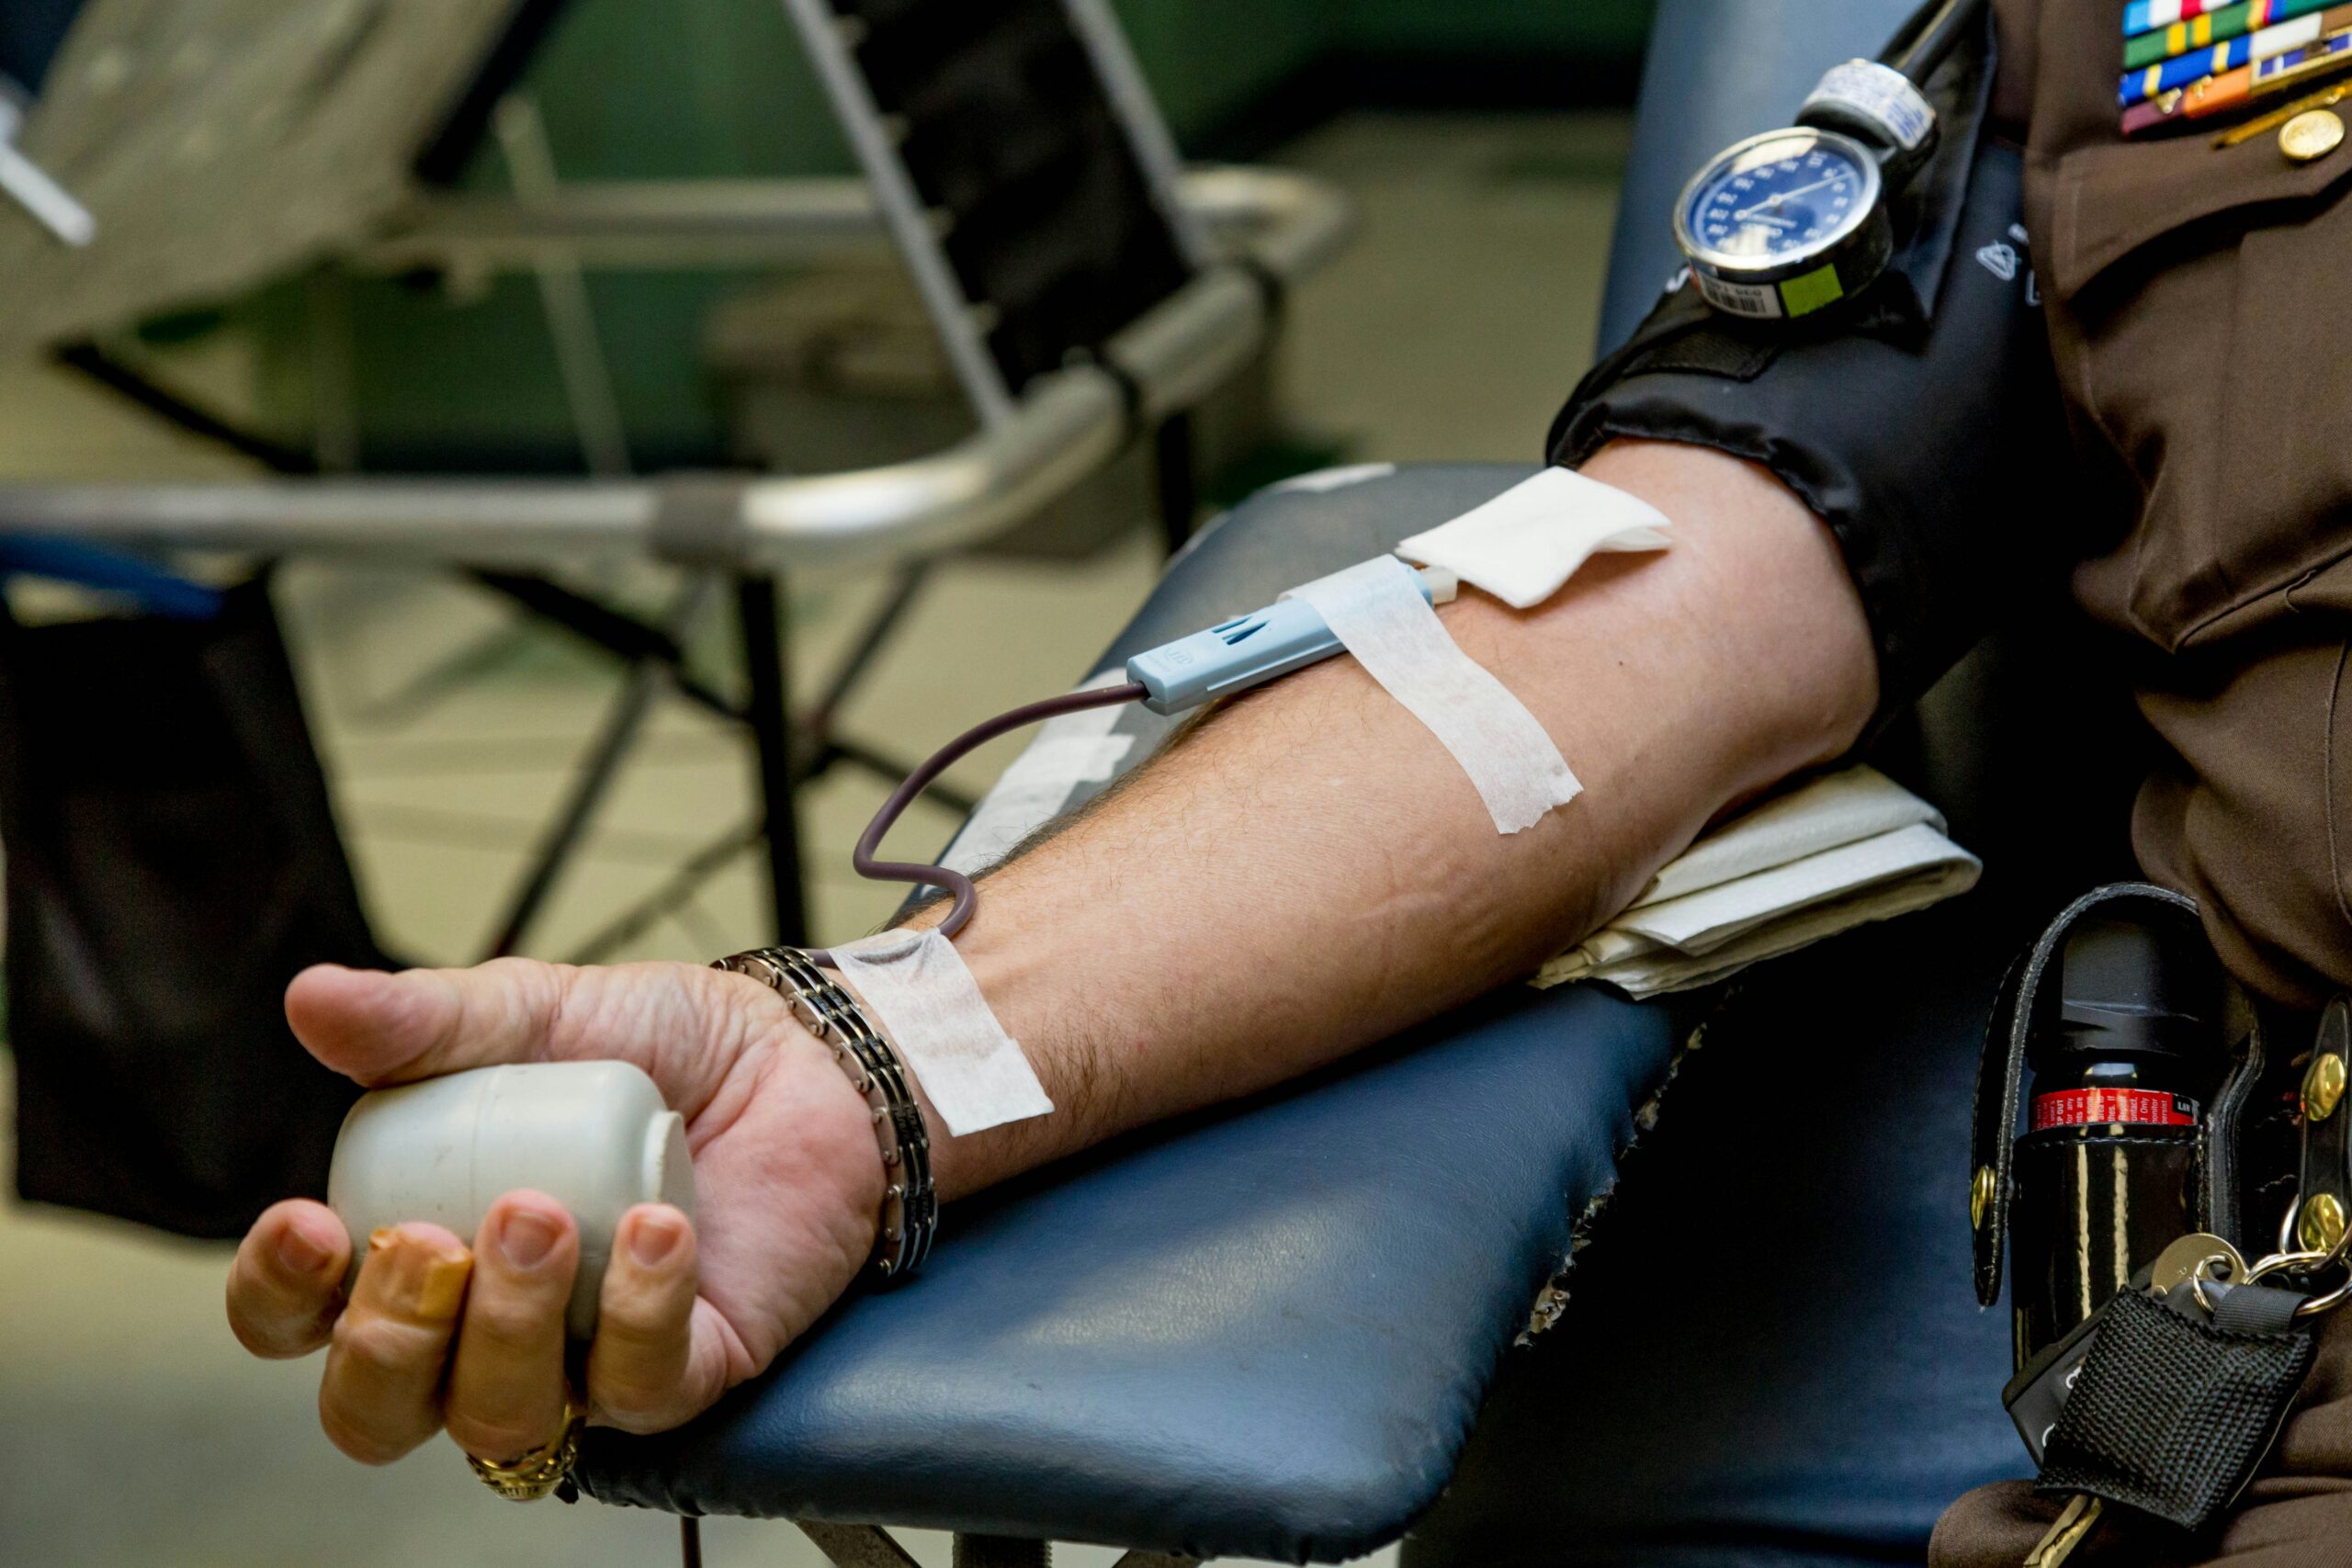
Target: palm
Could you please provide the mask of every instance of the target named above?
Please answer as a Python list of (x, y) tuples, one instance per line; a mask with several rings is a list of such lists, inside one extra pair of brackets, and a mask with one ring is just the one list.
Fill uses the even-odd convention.
[(706, 968), (666, 963), (580, 969), (506, 959), (473, 970), (386, 976), (322, 970), (304, 976), (288, 994), (288, 1017), (313, 1054), (364, 1083), (397, 1081), (502, 1062), (624, 1059), (645, 1070), (685, 1122), (695, 1164), (700, 1277), (691, 1380), (708, 1397), (756, 1372), (821, 1314), (854, 1278), (871, 1248), (883, 1183), (867, 1111), (828, 1051), (794, 1020), (781, 998), (752, 979)]

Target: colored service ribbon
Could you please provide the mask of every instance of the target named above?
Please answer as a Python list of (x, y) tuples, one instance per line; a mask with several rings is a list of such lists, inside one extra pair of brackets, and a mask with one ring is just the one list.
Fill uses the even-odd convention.
[[(2126, 108), (2175, 89), (2186, 89), (2206, 76), (2218, 76), (2243, 66), (2277, 58), (2321, 40), (2335, 13), (2324, 15), (2314, 12), (2216, 45), (2209, 50), (2198, 50), (2125, 74), (2119, 83), (2119, 105)], [(2338, 6), (2347, 21), (2352, 21), (2352, 6)]]
[[(2127, 39), (2123, 62), (2127, 70), (2137, 70), (2282, 22), (2330, 6), (2331, 0), (2241, 0), (2236, 4)], [(2322, 23), (2322, 31), (2334, 31), (2339, 24), (2332, 9)]]
[(2229, 0), (2132, 0), (2124, 14), (2123, 31), (2127, 37), (2135, 36), (2222, 10), (2227, 6)]
[(2189, 84), (2129, 107), (2122, 116), (2121, 130), (2126, 136), (2135, 136), (2177, 121), (2203, 118), (2234, 110), (2255, 97), (2290, 88), (2308, 77), (2331, 73), (2352, 64), (2352, 27), (2305, 47)]

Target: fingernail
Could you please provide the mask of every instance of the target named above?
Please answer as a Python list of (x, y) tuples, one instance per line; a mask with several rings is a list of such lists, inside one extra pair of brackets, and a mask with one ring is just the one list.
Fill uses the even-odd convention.
[(277, 1248), (277, 1260), (284, 1269), (295, 1275), (305, 1276), (317, 1272), (332, 1256), (329, 1250), (300, 1228), (289, 1224), (281, 1234)]
[(504, 1217), (500, 1233), (500, 1247), (507, 1261), (517, 1269), (533, 1269), (547, 1258), (555, 1247), (560, 1232), (555, 1223), (545, 1214), (533, 1210), (524, 1209), (511, 1212)]
[(666, 1216), (640, 1216), (635, 1223), (628, 1245), (632, 1259), (639, 1266), (649, 1268), (659, 1266), (673, 1254), (683, 1238), (684, 1231), (675, 1220)]

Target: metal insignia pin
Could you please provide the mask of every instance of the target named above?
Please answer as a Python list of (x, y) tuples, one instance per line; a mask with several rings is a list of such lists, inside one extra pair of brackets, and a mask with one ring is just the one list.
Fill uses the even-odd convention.
[(2345, 140), (2346, 129), (2343, 121), (2333, 110), (2319, 108), (2305, 111), (2290, 119), (2280, 130), (2278, 141), (2281, 151), (2291, 162), (2312, 163), (2335, 151)]

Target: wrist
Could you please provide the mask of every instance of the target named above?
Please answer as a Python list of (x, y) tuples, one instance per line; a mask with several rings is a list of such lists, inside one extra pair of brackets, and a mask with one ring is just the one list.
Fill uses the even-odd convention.
[(811, 1083), (801, 1102), (837, 1108), (822, 1118), (806, 1118), (803, 1144), (841, 1185), (846, 1206), (864, 1223), (871, 1260), (864, 1271), (886, 1283), (902, 1280), (922, 1266), (936, 1227), (937, 1200), (931, 1172), (932, 1133), (908, 1069), (859, 1001), (797, 949), (778, 947), (737, 953), (713, 965), (753, 982), (783, 1004), (786, 1014), (786, 1060)]
[[(907, 1070), (908, 1086), (927, 1133), (933, 1184), (941, 1203), (969, 1195), (1067, 1151), (1057, 1145), (1058, 1135), (1076, 1115), (1066, 1087), (1053, 1082), (1030, 1039), (1003, 1010), (1008, 996), (1020, 1016), (1023, 998), (1034, 995), (994, 961), (995, 945), (978, 934), (978, 919), (956, 939), (956, 949), (972, 971), (991, 1008), (1039, 1072), (1057, 1108), (1051, 1113), (959, 1135), (952, 1134), (916, 1072)], [(909, 1056), (854, 982), (836, 971), (826, 974), (854, 999), (904, 1064)], [(935, 924), (944, 906), (910, 919), (902, 929), (918, 930)]]

